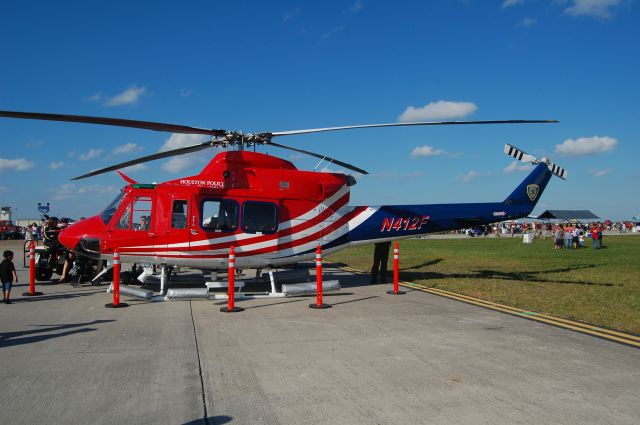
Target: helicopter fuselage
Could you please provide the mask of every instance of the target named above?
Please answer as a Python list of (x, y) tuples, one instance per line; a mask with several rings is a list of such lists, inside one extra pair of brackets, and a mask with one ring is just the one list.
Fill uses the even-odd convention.
[[(157, 184), (129, 184), (101, 214), (76, 223), (61, 233), (60, 242), (82, 255), (109, 259), (118, 250), (123, 261), (209, 269), (227, 268), (229, 247), (235, 246), (237, 268), (258, 268), (283, 266), (314, 259), (316, 246), (320, 245), (327, 254), (353, 245), (409, 238), (430, 233), (470, 227), (529, 215), (552, 174), (542, 165), (538, 166), (506, 201), (493, 203), (374, 206), (349, 206), (350, 188), (355, 182), (353, 177), (338, 173), (301, 171), (288, 161), (269, 155), (247, 151), (227, 151), (219, 154), (197, 175)], [(531, 186), (536, 186), (535, 197), (531, 197)]]

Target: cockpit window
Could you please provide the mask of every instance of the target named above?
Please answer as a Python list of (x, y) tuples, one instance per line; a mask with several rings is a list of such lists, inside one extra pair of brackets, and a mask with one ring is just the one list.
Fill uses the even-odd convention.
[(100, 216), (104, 224), (107, 225), (117, 210), (122, 200), (124, 195), (122, 190), (116, 197), (102, 212)]

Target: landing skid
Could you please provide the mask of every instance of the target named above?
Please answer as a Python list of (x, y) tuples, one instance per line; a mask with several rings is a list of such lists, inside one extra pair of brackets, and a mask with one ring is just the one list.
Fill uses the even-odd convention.
[[(177, 275), (171, 276), (171, 267), (160, 267), (159, 277), (148, 268), (138, 279), (144, 284), (159, 285), (159, 291), (133, 287), (121, 284), (120, 289), (121, 293), (140, 299), (156, 302), (174, 300), (228, 300), (228, 284), (226, 280), (218, 279), (220, 273), (212, 272), (209, 280), (206, 279), (196, 287), (180, 287), (180, 283), (185, 284)], [(256, 278), (241, 279), (242, 276), (237, 277), (234, 284), (235, 290), (234, 299), (239, 300), (279, 298), (313, 295), (316, 291), (316, 283), (312, 280), (308, 269), (293, 269), (276, 272), (272, 269), (268, 269), (263, 274), (259, 268), (256, 272)], [(340, 284), (338, 280), (323, 281), (322, 288), (324, 292), (340, 290)], [(111, 284), (106, 292), (114, 291)]]

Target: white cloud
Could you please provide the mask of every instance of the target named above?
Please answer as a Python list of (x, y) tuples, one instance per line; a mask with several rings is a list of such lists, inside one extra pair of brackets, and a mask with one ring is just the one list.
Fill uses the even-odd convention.
[(25, 143), (25, 147), (30, 148), (39, 148), (43, 146), (44, 146), (44, 141), (38, 140), (40, 141), (33, 141)]
[(9, 191), (9, 189), (8, 188), (4, 186), (0, 186), (0, 194), (8, 193)]
[(287, 22), (295, 18), (301, 14), (302, 10), (298, 8), (291, 10), (287, 10), (282, 14), (284, 23), (285, 22)]
[(99, 197), (105, 195), (112, 195), (118, 193), (119, 188), (112, 186), (106, 186), (98, 184), (83, 186), (78, 186), (73, 183), (66, 183), (52, 190), (53, 196), (52, 195), (53, 200), (63, 200), (85, 198), (89, 195), (91, 195)]
[(589, 174), (597, 178), (602, 177), (613, 172), (613, 169), (611, 168), (605, 168), (607, 169), (603, 169), (597, 170), (599, 169), (593, 169), (589, 171)]
[(479, 177), (491, 175), (493, 173), (487, 172), (480, 172), (473, 170), (471, 170), (466, 173), (467, 174), (459, 175), (457, 179), (463, 183), (467, 183)]
[(49, 164), (49, 168), (53, 170), (56, 170), (61, 168), (64, 164), (64, 162), (62, 161), (58, 161), (56, 162), (52, 162)]
[(72, 183), (66, 183), (56, 187), (53, 191), (52, 200), (63, 200), (68, 199), (72, 197), (76, 190), (76, 185)]
[(343, 13), (356, 13), (362, 10), (364, 6), (364, 1), (362, 0), (356, 0), (350, 7), (346, 9)]
[(93, 102), (100, 102), (102, 99), (102, 94), (98, 92), (85, 98), (86, 101)]
[(118, 106), (132, 104), (136, 103), (142, 95), (146, 94), (146, 89), (143, 85), (142, 87), (137, 86), (133, 86), (128, 89), (112, 97), (105, 102), (105, 106)]
[(126, 144), (115, 147), (112, 152), (114, 155), (125, 154), (140, 152), (142, 149), (142, 147), (134, 143), (126, 143)]
[(327, 32), (322, 35), (321, 38), (323, 40), (327, 39), (344, 30), (346, 26), (342, 25), (333, 28)]
[(501, 6), (501, 9), (504, 9), (515, 6), (522, 5), (524, 4), (524, 0), (504, 0)]
[(614, 149), (618, 143), (616, 139), (609, 137), (603, 137), (595, 136), (589, 138), (567, 139), (562, 144), (556, 145), (555, 152), (559, 154), (574, 155), (581, 155), (602, 154), (610, 151)]
[[(198, 163), (203, 163), (209, 157), (203, 158), (202, 152), (196, 152), (194, 153), (177, 156), (164, 163), (161, 167), (164, 170), (172, 173), (176, 173), (192, 166)], [(174, 133), (162, 146), (159, 151), (162, 152), (197, 144), (202, 143), (207, 140), (207, 136), (188, 134), (180, 134)]]
[(119, 170), (126, 174), (133, 173), (146, 170), (147, 166), (146, 165), (141, 163), (142, 164), (136, 164)]
[(205, 135), (185, 134), (173, 133), (164, 143), (159, 150), (159, 152), (162, 152), (179, 148), (185, 147), (196, 144), (205, 142), (209, 138)]
[(101, 149), (91, 149), (87, 152), (79, 155), (78, 158), (83, 161), (94, 159), (99, 157), (104, 151)]
[(611, 18), (613, 16), (612, 9), (616, 7), (620, 4), (620, 0), (571, 0), (572, 5), (564, 10), (565, 13), (572, 16), (589, 16), (607, 19)]
[(34, 163), (24, 158), (8, 159), (0, 158), (0, 171), (22, 171), (27, 170), (33, 168)]
[(529, 27), (535, 25), (537, 22), (538, 21), (534, 18), (525, 17), (520, 21), (519, 25), (523, 27)]
[(98, 184), (93, 185), (82, 186), (77, 189), (77, 194), (80, 195), (92, 194), (97, 195), (114, 194), (118, 193), (119, 190), (120, 189), (114, 186), (106, 186)]
[(427, 145), (419, 146), (413, 149), (410, 155), (413, 158), (423, 157), (436, 156), (446, 154), (446, 151), (442, 149), (436, 149), (432, 147)]
[(469, 102), (459, 102), (440, 100), (439, 101), (430, 103), (422, 107), (417, 108), (412, 106), (407, 107), (403, 113), (399, 116), (398, 121), (401, 122), (410, 122), (456, 118), (463, 117), (473, 113), (477, 110), (477, 106), (473, 103)]
[(517, 171), (529, 171), (533, 169), (533, 165), (531, 164), (525, 164), (518, 161), (513, 161), (512, 163), (507, 166), (504, 170), (505, 173), (511, 173)]
[(188, 168), (189, 168), (198, 162), (198, 157), (192, 154), (174, 157), (165, 163), (161, 166), (162, 169), (171, 173), (176, 173)]
[(187, 97), (192, 95), (193, 94), (193, 90), (189, 88), (182, 88), (180, 91), (180, 96), (183, 97)]

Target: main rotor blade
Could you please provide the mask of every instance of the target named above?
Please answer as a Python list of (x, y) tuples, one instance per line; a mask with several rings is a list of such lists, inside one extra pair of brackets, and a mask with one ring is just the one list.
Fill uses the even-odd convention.
[(173, 124), (125, 119), (61, 114), (55, 114), (31, 112), (0, 111), (0, 117), (5, 117), (23, 119), (58, 121), (83, 123), (135, 128), (166, 132), (190, 134), (199, 134), (217, 136), (223, 136), (226, 131), (219, 129), (209, 129)]
[(420, 122), (398, 123), (375, 124), (357, 125), (308, 129), (297, 130), (277, 132), (270, 133), (272, 137), (314, 133), (367, 128), (392, 127), (415, 126), (459, 125), (471, 125), (494, 124), (527, 124), (550, 123), (558, 123), (558, 120), (492, 120), (488, 121), (453, 121), (431, 122)]
[(167, 157), (199, 151), (214, 146), (210, 141), (203, 143), (166, 151), (142, 157), (107, 167), (73, 178), (71, 180), (77, 180), (124, 168), (134, 165)]
[(270, 145), (285, 149), (302, 153), (321, 159), (323, 159), (335, 164), (359, 173), (364, 174), (370, 174), (364, 170), (352, 165), (330, 157), (325, 155), (318, 154), (308, 151), (279, 144), (274, 142), (270, 142), (266, 145)]

